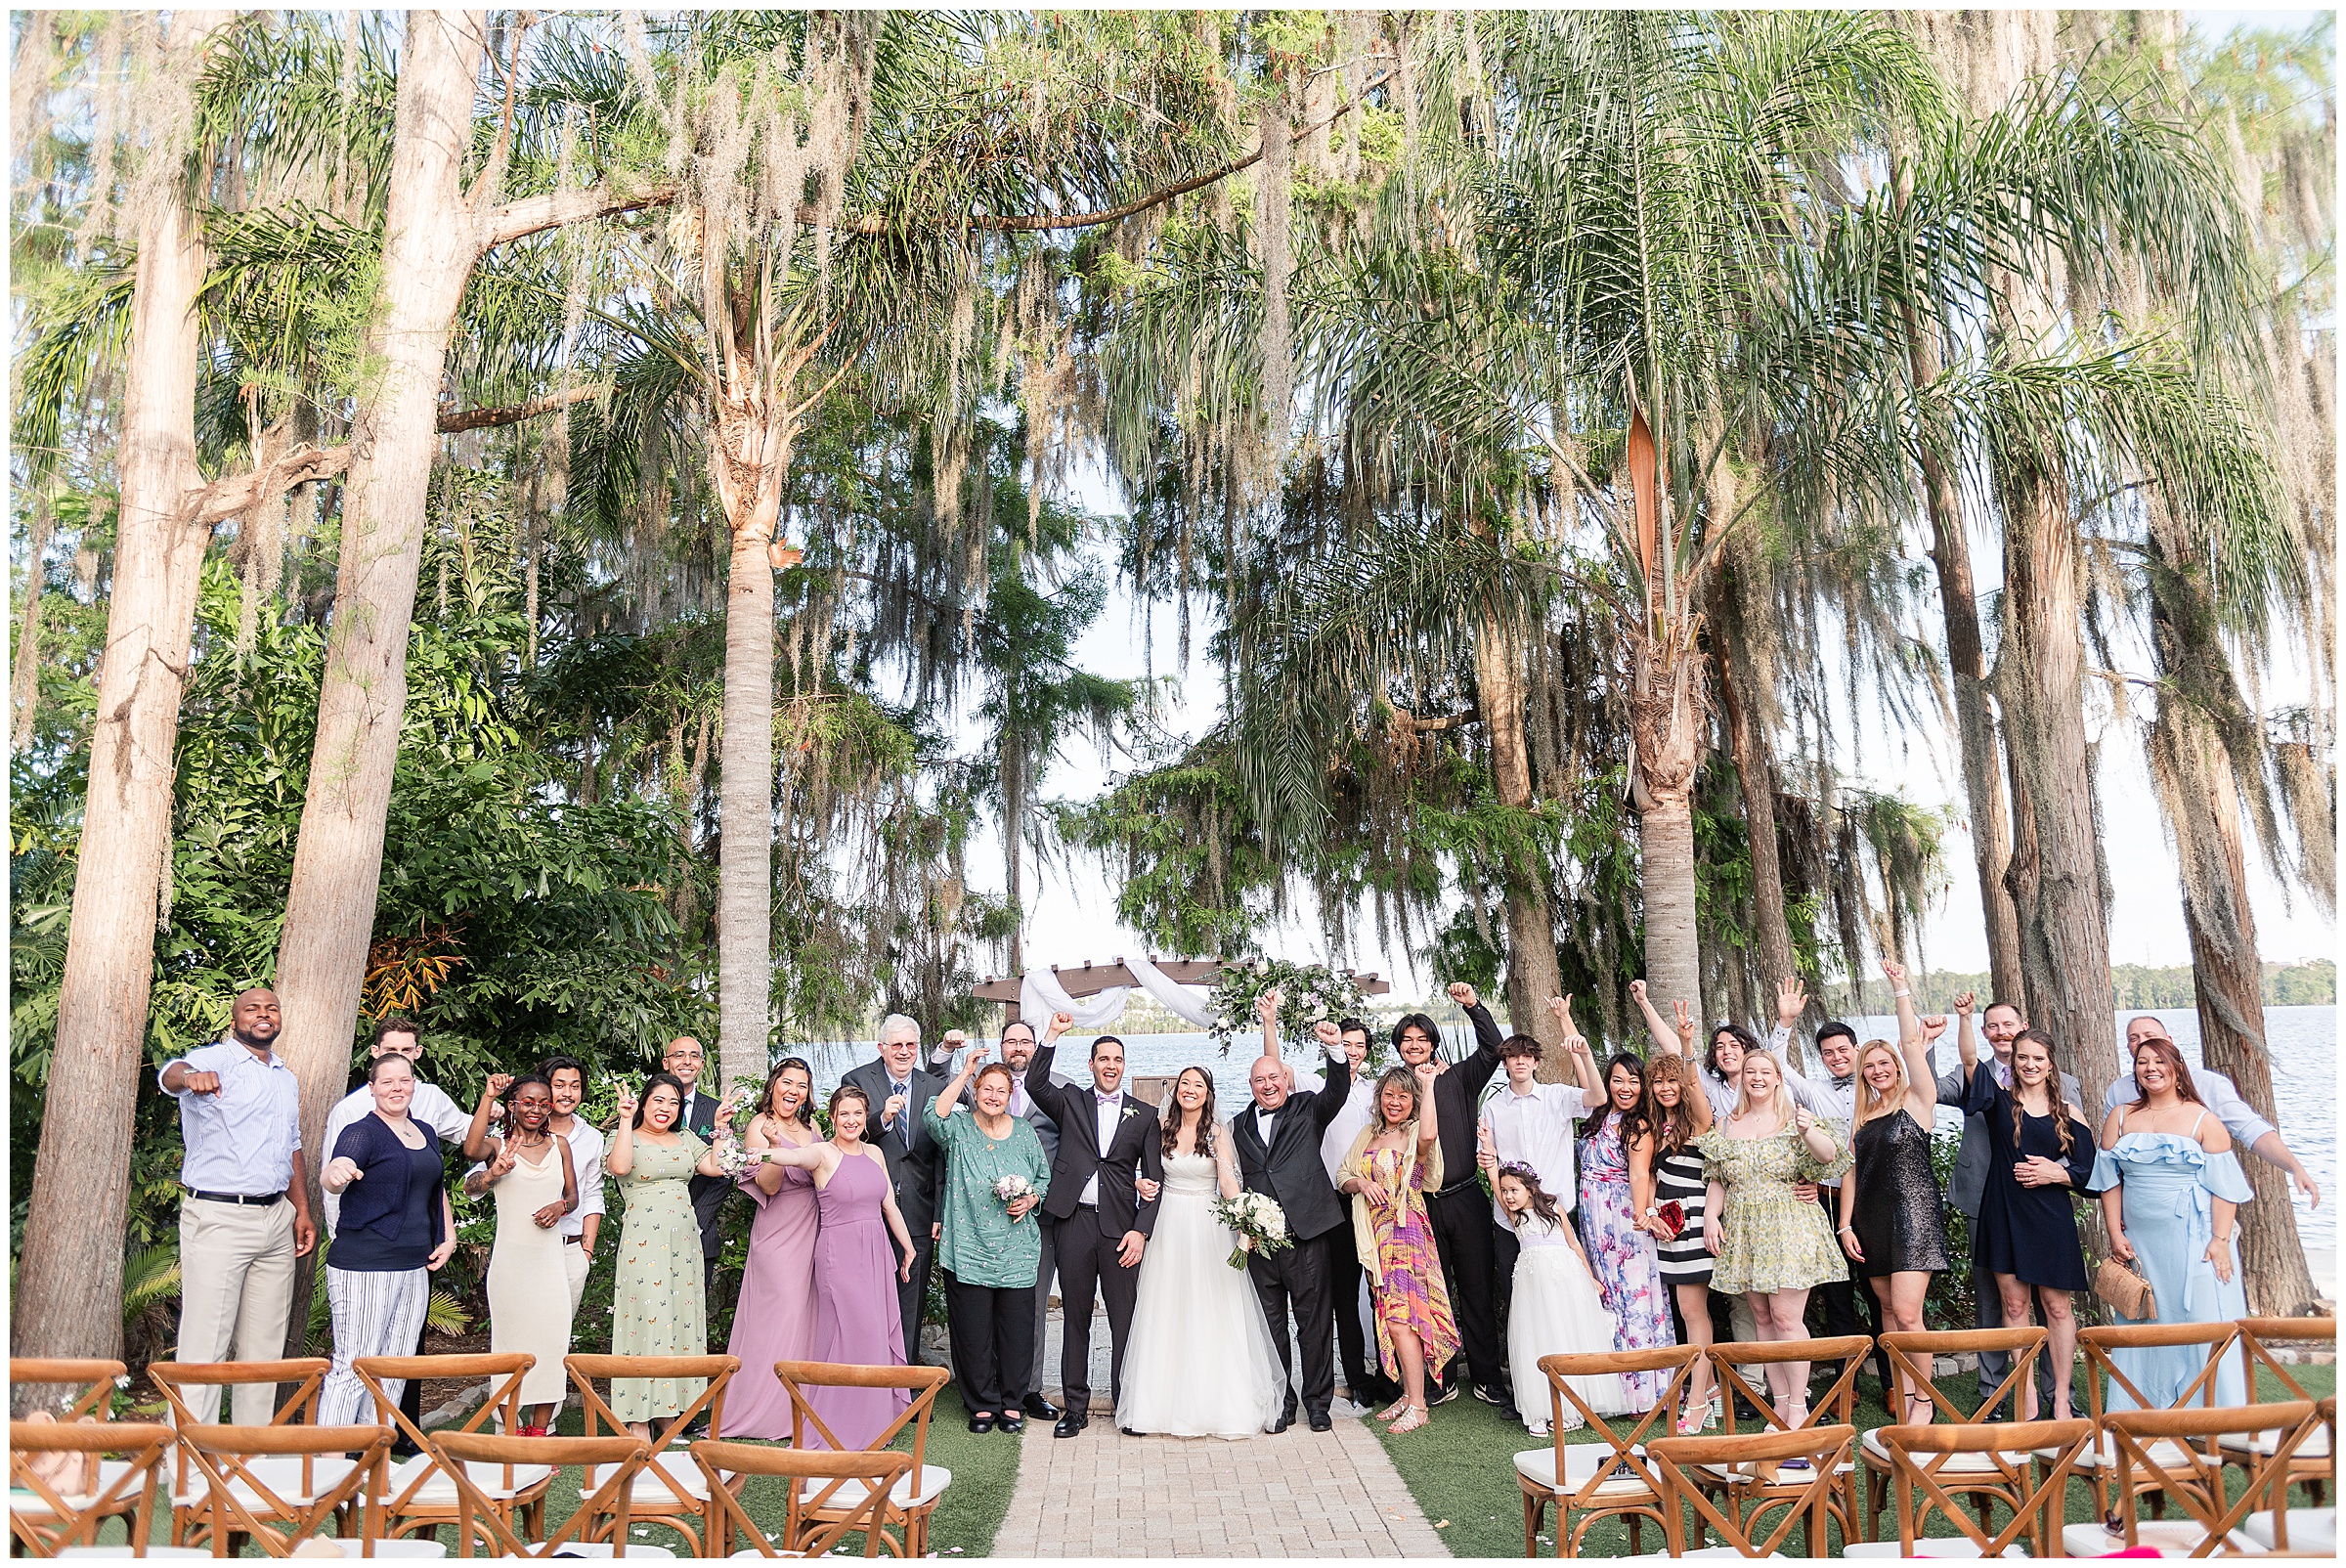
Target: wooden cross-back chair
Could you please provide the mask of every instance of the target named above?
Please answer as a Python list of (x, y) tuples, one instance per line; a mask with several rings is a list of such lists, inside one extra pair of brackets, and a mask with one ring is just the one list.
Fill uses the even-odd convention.
[[(1910, 1397), (1928, 1397), (1938, 1418), (1950, 1424), (1991, 1423), (2007, 1405), (2016, 1424), (2022, 1395), (2050, 1339), (2045, 1328), (2030, 1326), (1993, 1329), (1883, 1334), (1878, 1342), (1889, 1363), (1894, 1387), (1887, 1391), (1890, 1408), (1905, 1411)], [(1983, 1529), (1989, 1522), (1989, 1509), (1995, 1501), (2017, 1508), (2027, 1488), (2024, 1477), (2017, 1483), (2005, 1464), (1979, 1455), (1952, 1455), (1939, 1473), (1939, 1481), (1952, 1495), (1969, 1497)], [(1937, 1356), (1977, 1355), (2003, 1351), (2011, 1360), (2006, 1376), (1970, 1411), (1937, 1387), (1932, 1376)], [(1887, 1503), (1892, 1462), (1877, 1427), (1865, 1434), (1858, 1447), (1867, 1472), (1863, 1528), (1865, 1539), (1877, 1539), (1880, 1514)], [(2010, 1451), (2002, 1457), (2025, 1467), (2030, 1457), (2023, 1451)]]
[[(652, 1459), (635, 1477), (628, 1510), (637, 1525), (666, 1527), (683, 1538), (689, 1556), (703, 1556), (701, 1531), (708, 1510), (702, 1473), (686, 1454), (669, 1452), (685, 1431), (706, 1413), (712, 1430), (721, 1431), (723, 1391), (741, 1363), (729, 1355), (657, 1357), (575, 1354), (565, 1357), (565, 1368), (585, 1406), (584, 1434), (594, 1438), (604, 1426), (623, 1436), (628, 1429), (593, 1385), (596, 1379), (702, 1379), (706, 1386), (673, 1417), (654, 1424), (649, 1446)], [(588, 1541), (617, 1541), (618, 1521), (599, 1517), (589, 1525)], [(580, 1489), (583, 1507), (595, 1493), (590, 1481)]]
[[(777, 1361), (774, 1374), (792, 1404), (792, 1447), (873, 1453), (890, 1449), (901, 1433), (911, 1431), (910, 1469), (891, 1487), (883, 1511), (898, 1534), (884, 1534), (883, 1548), (908, 1558), (926, 1556), (930, 1521), (951, 1482), (951, 1470), (927, 1462), (927, 1436), (934, 1402), (949, 1375), (944, 1369), (921, 1366), (868, 1367), (805, 1361)], [(858, 1450), (847, 1447), (814, 1407), (808, 1391), (820, 1388), (904, 1389), (909, 1402), (888, 1426)], [(824, 1508), (807, 1511), (812, 1523), (827, 1524), (860, 1502), (851, 1484), (841, 1485)], [(811, 1479), (802, 1483), (803, 1492), (821, 1491)]]
[(27, 1397), (26, 1390), (42, 1387), (80, 1392), (43, 1396), (43, 1403), (55, 1403), (60, 1407), (56, 1418), (62, 1422), (78, 1422), (89, 1416), (102, 1420), (110, 1419), (111, 1398), (119, 1379), (127, 1377), (127, 1366), (116, 1360), (82, 1358), (10, 1358), (8, 1377), (12, 1396), (21, 1401)]
[[(157, 1487), (174, 1434), (171, 1427), (157, 1422), (121, 1422), (79, 1417), (63, 1421), (11, 1421), (9, 1529), (20, 1552), (43, 1558), (75, 1546), (97, 1547), (100, 1527), (110, 1517), (123, 1519), (131, 1555), (146, 1555)], [(45, 1474), (38, 1456), (63, 1455), (73, 1458), (71, 1478)], [(42, 1382), (67, 1382), (63, 1376), (42, 1376)], [(101, 1384), (110, 1393), (110, 1373)]]
[[(2288, 1344), (2307, 1345), (2334, 1352), (2336, 1326), (2334, 1318), (2251, 1318), (2236, 1324), (2246, 1366), (2246, 1396), (2252, 1404), (2260, 1401), (2258, 1371), (2269, 1372), (2281, 1387), (2283, 1399), (2291, 1402), (2315, 1398), (2275, 1353), (2275, 1347)], [(2334, 1445), (2326, 1426), (2321, 1428), (2296, 1452), (2290, 1466), (2289, 1485), (2304, 1487), (2311, 1503), (2321, 1505), (2335, 1480)], [(2223, 1441), (2220, 1445), (2228, 1463), (2246, 1469), (2271, 1453), (2281, 1434), (2276, 1427)]]
[[(178, 1447), (191, 1458), (204, 1484), (204, 1498), (196, 1506), (191, 1532), (208, 1537), (217, 1555), (226, 1555), (229, 1536), (247, 1535), (269, 1557), (288, 1557), (302, 1541), (334, 1524), (334, 1535), (358, 1540), (366, 1556), (382, 1533), (374, 1508), (387, 1480), (391, 1429), (377, 1425), (328, 1427), (307, 1424), (237, 1425), (195, 1423), (178, 1429)], [(298, 1487), (284, 1469), (260, 1462), (271, 1458), (298, 1458), (303, 1463)]]
[[(2275, 1554), (2310, 1555), (2333, 1558), (2337, 1556), (2336, 1513), (2334, 1507), (2290, 1508), (2282, 1506), (2289, 1483), (2285, 1481), (2273, 1487), (2273, 1508), (2251, 1512), (2243, 1523), (2243, 1534)], [(2324, 1398), (2316, 1406), (2318, 1435), (2333, 1454), (2336, 1446), (2337, 1408), (2335, 1395)], [(2227, 1453), (2227, 1463), (2234, 1462)]]
[[(2148, 1546), (2176, 1556), (2259, 1555), (2265, 1551), (2241, 1528), (2249, 1513), (2274, 1507), (2273, 1500), (2285, 1496), (2291, 1455), (2320, 1424), (2314, 1404), (2302, 1401), (2235, 1408), (2129, 1411), (2108, 1414), (2102, 1424), (2112, 1440), (2119, 1532), (2113, 1536), (2102, 1522), (2066, 1526), (2062, 1533), (2063, 1555), (2105, 1554)], [(2253, 1464), (2237, 1499), (2229, 1499), (2220, 1443), (2225, 1437), (2254, 1433), (2277, 1421), (2286, 1430), (2273, 1453)], [(2156, 1488), (2181, 1516), (2148, 1520), (2140, 1518), (2139, 1501)]]
[[(408, 1418), (386, 1387), (387, 1380), (410, 1381), (433, 1377), (473, 1381), (500, 1377), (489, 1396), (456, 1430), (474, 1433), (500, 1415), (508, 1432), (520, 1424), (522, 1383), (537, 1359), (527, 1353), (365, 1358), (353, 1361), (353, 1372), (372, 1401), (377, 1419), (396, 1428), (419, 1453), (394, 1465), (380, 1512), (386, 1536), (397, 1537), (454, 1522), (459, 1512), (459, 1494), (426, 1442), (423, 1429)], [(509, 1526), (519, 1517), (523, 1536), (543, 1535), (545, 1502), (556, 1472), (548, 1466), (504, 1464), (484, 1467), (472, 1480)]]
[[(1890, 1481), (1895, 1491), (1896, 1540), (1845, 1546), (1844, 1556), (1855, 1558), (2044, 1556), (2064, 1516), (2068, 1483), (2081, 1457), (2091, 1452), (2097, 1427), (2087, 1419), (2058, 1421), (1942, 1425), (1891, 1425), (1877, 1429), (1891, 1462)], [(1960, 1462), (1965, 1470), (1991, 1469), (2000, 1474), (2019, 1501), (2006, 1524), (1991, 1533), (1984, 1522), (1975, 1523), (1939, 1477)], [(1961, 1533), (1954, 1538), (1925, 1536), (1933, 1515), (1942, 1516)]]
[[(2085, 1356), (2085, 1388), (2089, 1416), (2097, 1425), (2097, 1440), (2075, 1468), (2092, 1490), (2098, 1513), (2107, 1516), (2114, 1506), (2110, 1492), (2114, 1459), (2112, 1441), (2102, 1424), (2109, 1410), (2111, 1392), (2125, 1395), (2120, 1408), (2150, 1409), (2215, 1408), (2216, 1386), (2224, 1356), (2237, 1353), (2237, 1326), (2224, 1322), (2199, 1324), (2094, 1326), (2079, 1329), (2079, 1342)], [(2201, 1371), (2164, 1407), (2153, 1401), (2124, 1370), (2119, 1353), (2137, 1349), (2162, 1349), (2188, 1345), (2202, 1347), (2206, 1356)], [(2153, 1508), (2163, 1506), (2163, 1500), (2153, 1497)]]
[[(1835, 1515), (1836, 1478), (1849, 1461), (1856, 1434), (1848, 1424), (1810, 1425), (1753, 1434), (1663, 1438), (1644, 1447), (1658, 1476), (1668, 1556), (1687, 1557), (1684, 1516), (1690, 1506), (1696, 1519), (1698, 1549), (1705, 1533), (1716, 1532), (1725, 1548), (1701, 1553), (1710, 1556), (1769, 1557), (1804, 1522), (1808, 1557), (1823, 1558), (1828, 1550), (1828, 1523)], [(1727, 1492), (1722, 1508), (1714, 1476), (1726, 1466), (1746, 1466), (1766, 1485), (1750, 1493)], [(1763, 1538), (1760, 1531), (1768, 1514), (1783, 1514)]]
[[(653, 1454), (644, 1440), (624, 1432), (611, 1437), (526, 1437), (501, 1433), (443, 1429), (429, 1434), (426, 1442), (457, 1494), (457, 1555), (471, 1557), (476, 1531), (492, 1554), (550, 1558), (568, 1546), (571, 1554), (583, 1554), (579, 1548), (594, 1545), (598, 1520), (614, 1523), (608, 1542), (610, 1555), (629, 1555), (630, 1494)], [(553, 1533), (529, 1541), (515, 1531), (509, 1511), (473, 1480), (474, 1475), (507, 1466), (559, 1469), (578, 1465), (593, 1489), (579, 1508)], [(634, 1547), (637, 1555), (673, 1557), (665, 1547)]]
[[(1739, 1399), (1760, 1414), (1760, 1434), (1791, 1430), (1764, 1391), (1756, 1388), (1741, 1374), (1744, 1368), (1799, 1362), (1839, 1362), (1842, 1372), (1822, 1395), (1810, 1401), (1804, 1386), (1802, 1397), (1809, 1407), (1802, 1428), (1827, 1424), (1853, 1425), (1856, 1375), (1874, 1347), (1871, 1336), (1861, 1334), (1810, 1340), (1743, 1342), (1709, 1347), (1704, 1354), (1712, 1361), (1717, 1386), (1727, 1390), (1724, 1436), (1736, 1434), (1736, 1407)], [(1729, 1499), (1739, 1507), (1750, 1499), (1774, 1494), (1805, 1494), (1807, 1478), (1796, 1471), (1791, 1480), (1760, 1481), (1748, 1465), (1730, 1458), (1689, 1472), (1697, 1482)], [(1834, 1478), (1832, 1508), (1846, 1540), (1863, 1540), (1854, 1456), (1846, 1455)]]
[[(804, 1452), (755, 1444), (703, 1440), (692, 1445), (691, 1456), (703, 1471), (711, 1503), (708, 1538), (711, 1556), (732, 1556), (732, 1532), (739, 1527), (750, 1548), (739, 1555), (812, 1557), (830, 1553), (851, 1533), (861, 1533), (863, 1556), (876, 1557), (884, 1545), (890, 1498), (912, 1471), (912, 1457), (896, 1451)], [(725, 1478), (781, 1478), (787, 1485), (784, 1531), (777, 1546), (743, 1506)]]
[[(169, 1403), (173, 1424), (183, 1429), (215, 1423), (198, 1421), (183, 1392), (191, 1386), (227, 1390), (245, 1383), (293, 1384), (292, 1395), (281, 1403), (268, 1425), (275, 1427), (316, 1423), (321, 1386), (331, 1366), (330, 1359), (313, 1357), (261, 1362), (152, 1363), (148, 1372)], [(254, 1470), (266, 1476), (273, 1491), (297, 1503), (336, 1485), (353, 1466), (353, 1460), (328, 1454), (300, 1453), (259, 1456)], [(191, 1546), (205, 1494), (198, 1489), (191, 1453), (179, 1445), (170, 1482), (171, 1546)], [(342, 1522), (347, 1526), (352, 1508), (346, 1506)]]
[[(1557, 1556), (1577, 1556), (1586, 1530), (1601, 1517), (1622, 1516), (1628, 1527), (1632, 1551), (1638, 1550), (1643, 1521), (1663, 1524), (1660, 1482), (1645, 1460), (1642, 1444), (1658, 1420), (1664, 1433), (1674, 1431), (1674, 1411), (1703, 1353), (1700, 1346), (1685, 1345), (1639, 1351), (1549, 1355), (1538, 1362), (1548, 1382), (1551, 1402), (1550, 1444), (1513, 1455), (1515, 1477), (1523, 1499), (1525, 1556), (1536, 1556), (1539, 1533), (1550, 1505), (1558, 1509)], [(1673, 1373), (1661, 1396), (1626, 1437), (1616, 1435), (1569, 1380), (1574, 1378), (1664, 1371)], [(1567, 1405), (1595, 1441), (1568, 1442)]]

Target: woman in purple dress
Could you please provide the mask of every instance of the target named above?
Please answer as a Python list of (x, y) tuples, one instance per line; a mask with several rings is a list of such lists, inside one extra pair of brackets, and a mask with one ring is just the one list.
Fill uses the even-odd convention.
[[(1677, 1343), (1654, 1240), (1637, 1222), (1651, 1200), (1651, 1151), (1654, 1117), (1642, 1062), (1624, 1053), (1609, 1061), (1605, 1074), (1607, 1104), (1597, 1114), (1596, 1130), (1581, 1145), (1579, 1155), (1581, 1233), (1591, 1268), (1611, 1306), (1617, 1325), (1616, 1350), (1636, 1351), (1670, 1347)], [(1667, 1382), (1660, 1372), (1624, 1373), (1629, 1412), (1641, 1415), (1658, 1401)]]
[[(728, 1351), (742, 1363), (727, 1391), (721, 1437), (782, 1440), (790, 1436), (791, 1403), (772, 1372), (775, 1362), (808, 1360), (816, 1312), (815, 1266), (819, 1201), (811, 1172), (769, 1161), (742, 1173), (736, 1183), (758, 1207)], [(811, 1073), (806, 1062), (793, 1056), (774, 1067), (742, 1140), (745, 1150), (807, 1149), (821, 1142), (810, 1120)]]
[[(814, 1184), (820, 1220), (814, 1250), (815, 1312), (809, 1360), (859, 1366), (906, 1365), (896, 1285), (910, 1279), (915, 1250), (894, 1198), (881, 1148), (863, 1140), (869, 1114), (868, 1097), (853, 1085), (841, 1085), (830, 1098), (832, 1138), (806, 1147), (766, 1151), (764, 1161), (809, 1172)], [(832, 1388), (809, 1390), (810, 1405), (846, 1449), (868, 1448), (911, 1401), (907, 1388)], [(817, 1432), (808, 1432), (806, 1447), (829, 1447)], [(889, 1246), (891, 1233), (901, 1249), (900, 1266)]]

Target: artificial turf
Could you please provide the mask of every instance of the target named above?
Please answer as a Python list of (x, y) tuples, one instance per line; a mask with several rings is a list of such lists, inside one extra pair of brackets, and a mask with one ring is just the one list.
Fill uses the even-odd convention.
[[(1522, 1495), (1516, 1484), (1513, 1456), (1548, 1441), (1530, 1437), (1522, 1422), (1503, 1419), (1496, 1409), (1468, 1396), (1434, 1409), (1430, 1425), (1398, 1438), (1374, 1427), (1403, 1479), (1455, 1556), (1521, 1556), (1523, 1551)], [(1594, 1523), (1584, 1539), (1581, 1556), (1618, 1556), (1631, 1552), (1628, 1525), (1617, 1517)], [(2336, 1369), (2333, 1365), (2292, 1366), (2291, 1373), (2316, 1400), (2335, 1392)], [(2083, 1522), (2095, 1517), (2091, 1489), (2080, 1479), (2069, 1487), (2066, 1522)], [(1977, 1378), (1968, 1372), (1939, 1381), (1940, 1390), (1961, 1409), (1977, 1402)], [(1878, 1402), (1861, 1398), (1854, 1411), (1854, 1424), (1862, 1431), (1888, 1423), (1888, 1414)], [(1559, 1521), (1552, 1506), (1544, 1518), (1539, 1555), (1555, 1554)], [(1648, 1553), (1666, 1550), (1661, 1529), (1648, 1521), (1642, 1529), (1638, 1549)], [(2286, 1396), (2269, 1372), (2260, 1372), (2260, 1400), (2273, 1401)], [(1780, 1549), (1789, 1557), (1805, 1554), (1804, 1526), (1798, 1526)], [(1955, 1536), (1954, 1527), (1934, 1516), (1925, 1533)], [(1880, 1528), (1895, 1536), (1895, 1509), (1885, 1506)], [(1608, 1421), (1618, 1434), (1633, 1430), (1637, 1417)], [(1842, 1535), (1837, 1527), (1829, 1531), (1829, 1549), (1838, 1553)], [(1648, 1437), (1670, 1436), (1667, 1426), (1658, 1420)], [(1601, 1441), (1590, 1433), (1571, 1440)], [(2009, 1516), (1996, 1510), (1997, 1528)]]

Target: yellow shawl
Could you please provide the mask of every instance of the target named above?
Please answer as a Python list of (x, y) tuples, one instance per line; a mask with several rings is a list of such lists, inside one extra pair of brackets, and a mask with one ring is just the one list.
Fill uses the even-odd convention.
[[(1382, 1285), (1381, 1263), (1370, 1206), (1364, 1195), (1352, 1195), (1352, 1219), (1356, 1249), (1363, 1268), (1376, 1285)], [(1422, 1197), (1412, 1184), (1412, 1172), (1418, 1161), (1419, 1141), (1415, 1132), (1416, 1122), (1414, 1118), (1404, 1126), (1407, 1136), (1394, 1190), (1395, 1200), (1405, 1213), (1412, 1207), (1423, 1213)], [(1371, 1180), (1366, 1149), (1377, 1130), (1374, 1120), (1356, 1135), (1339, 1169), (1339, 1179)], [(1426, 1156), (1426, 1188), (1439, 1189), (1443, 1180), (1442, 1156), (1438, 1143)]]

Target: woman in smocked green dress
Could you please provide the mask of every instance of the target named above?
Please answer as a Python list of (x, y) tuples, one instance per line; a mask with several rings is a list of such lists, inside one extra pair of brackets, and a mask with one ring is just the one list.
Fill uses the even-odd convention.
[[(640, 1103), (623, 1088), (618, 1098), (619, 1121), (605, 1162), (609, 1173), (620, 1181), (627, 1205), (617, 1258), (611, 1351), (617, 1355), (676, 1356), (707, 1354), (704, 1268), (699, 1229), (687, 1189), (693, 1175), (723, 1175), (708, 1146), (694, 1133), (677, 1125), (684, 1092), (679, 1079), (663, 1071), (648, 1078)], [(649, 1438), (651, 1422), (673, 1418), (704, 1391), (705, 1379), (613, 1379), (611, 1407), (633, 1434)], [(730, 1095), (718, 1106), (717, 1120), (722, 1123), (733, 1110)]]
[[(1704, 1241), (1716, 1257), (1712, 1289), (1748, 1297), (1760, 1340), (1807, 1340), (1804, 1319), (1808, 1293), (1817, 1284), (1847, 1279), (1847, 1267), (1821, 1206), (1796, 1194), (1794, 1185), (1846, 1173), (1850, 1155), (1838, 1128), (1794, 1103), (1775, 1058), (1767, 1051), (1747, 1051), (1743, 1057), (1737, 1101), (1730, 1116), (1695, 1142), (1704, 1158), (1707, 1181)], [(1777, 1414), (1795, 1427), (1806, 1419), (1807, 1362), (1771, 1364), (1765, 1369)]]

